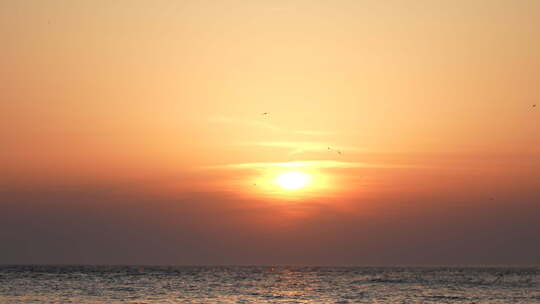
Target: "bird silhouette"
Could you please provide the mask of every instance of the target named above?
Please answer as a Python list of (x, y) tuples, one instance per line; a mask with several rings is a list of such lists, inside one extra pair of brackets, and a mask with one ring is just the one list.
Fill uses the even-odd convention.
[(335, 151), (337, 154), (342, 155), (342, 152), (339, 150), (334, 149), (330, 147), (328, 147), (328, 150), (331, 151)]

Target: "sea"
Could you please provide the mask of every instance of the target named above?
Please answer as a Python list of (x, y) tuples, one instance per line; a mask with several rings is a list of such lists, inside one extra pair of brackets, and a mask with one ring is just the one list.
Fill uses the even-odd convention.
[(398, 303), (402, 304), (409, 303), (540, 303), (540, 267), (377, 267), (316, 267), (294, 266), (89, 266), (2, 265), (0, 269), (0, 303)]

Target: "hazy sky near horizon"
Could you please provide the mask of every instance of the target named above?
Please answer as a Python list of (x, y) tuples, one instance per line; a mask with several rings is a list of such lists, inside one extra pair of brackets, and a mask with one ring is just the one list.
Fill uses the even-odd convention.
[[(406, 1), (294, 1), (149, 1), (133, 0), (59, 1), (0, 1), (0, 245), (0, 263), (193, 264), (540, 264), (540, 108), (532, 106), (540, 102), (540, 0)], [(291, 170), (309, 176), (308, 186), (295, 190), (281, 189), (275, 179)]]

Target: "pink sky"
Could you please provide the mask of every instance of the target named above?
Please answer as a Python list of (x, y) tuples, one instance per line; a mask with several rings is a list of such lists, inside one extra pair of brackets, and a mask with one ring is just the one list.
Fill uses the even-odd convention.
[[(540, 228), (540, 111), (534, 105), (540, 102), (540, 1), (299, 1), (41, 1), (33, 0), (0, 2), (0, 244), (0, 263), (214, 264), (538, 264), (540, 248), (536, 233)], [(286, 190), (275, 180), (289, 171), (307, 175), (306, 186)]]

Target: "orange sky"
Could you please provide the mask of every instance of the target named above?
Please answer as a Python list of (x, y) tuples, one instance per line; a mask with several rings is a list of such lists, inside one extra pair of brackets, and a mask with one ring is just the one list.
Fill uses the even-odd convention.
[[(0, 211), (8, 221), (0, 227), (10, 232), (0, 237), (15, 244), (0, 262), (51, 262), (81, 235), (100, 242), (100, 234), (92, 229), (108, 223), (111, 233), (131, 248), (141, 214), (125, 210), (150, 210), (154, 217), (142, 233), (148, 237), (165, 234), (171, 243), (180, 235), (196, 241), (192, 255), (140, 255), (132, 263), (322, 263), (484, 263), (483, 257), (509, 240), (523, 239), (514, 248), (487, 259), (486, 263), (539, 263), (540, 247), (529, 239), (529, 230), (540, 230), (540, 110), (532, 104), (540, 104), (540, 1), (504, 1), (171, 1), (160, 0), (32, 1), (1, 1), (0, 12)], [(310, 173), (311, 183), (305, 188), (288, 192), (276, 186), (273, 179), (290, 169)], [(65, 261), (122, 263), (122, 252), (112, 240), (101, 249), (116, 248), (115, 257), (94, 252), (66, 254)], [(420, 243), (431, 240), (449, 252), (458, 245), (466, 249), (462, 257), (433, 254), (422, 258)], [(283, 254), (245, 253), (230, 248), (250, 248), (284, 241), (291, 249)], [(44, 242), (69, 226), (68, 218), (90, 218), (62, 243)], [(31, 233), (21, 228), (28, 221), (41, 223), (51, 229), (35, 240), (36, 256), (29, 253)], [(392, 243), (408, 255), (378, 255), (382, 249), (393, 250)], [(49, 215), (23, 213), (30, 206), (50, 210)], [(496, 230), (503, 222), (516, 230)], [(309, 248), (313, 256), (307, 258), (301, 248)], [(356, 238), (369, 245), (361, 251)], [(223, 260), (207, 253), (223, 252)]]

